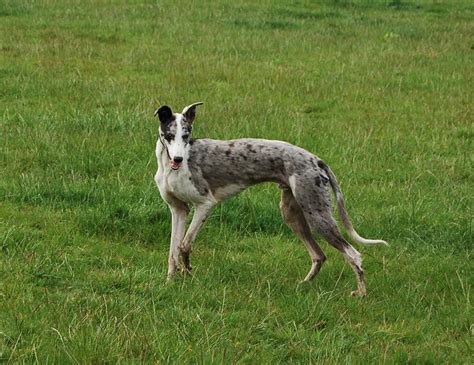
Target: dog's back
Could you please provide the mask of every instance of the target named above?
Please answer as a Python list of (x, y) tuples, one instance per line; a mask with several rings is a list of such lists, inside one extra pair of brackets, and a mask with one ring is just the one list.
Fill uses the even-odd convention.
[(289, 184), (288, 177), (296, 173), (304, 174), (307, 170), (312, 170), (316, 173), (319, 168), (317, 164), (318, 158), (304, 149), (298, 147), (285, 142), (259, 139), (240, 139), (227, 141), (207, 139), (199, 139), (192, 142), (189, 153), (188, 165), (198, 185), (206, 185), (212, 191), (233, 184), (240, 184), (246, 187), (261, 182), (274, 182), (285, 185)]

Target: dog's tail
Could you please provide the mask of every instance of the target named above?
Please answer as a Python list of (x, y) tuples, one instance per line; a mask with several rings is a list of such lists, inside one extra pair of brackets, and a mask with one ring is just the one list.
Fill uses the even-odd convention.
[(343, 195), (333, 171), (326, 165), (321, 160), (318, 164), (327, 174), (332, 188), (336, 197), (337, 205), (339, 214), (343, 224), (349, 236), (355, 241), (361, 244), (368, 245), (384, 244), (388, 246), (387, 242), (383, 240), (366, 239), (360, 236), (355, 230), (352, 224), (349, 216), (347, 211), (345, 207), (344, 199)]

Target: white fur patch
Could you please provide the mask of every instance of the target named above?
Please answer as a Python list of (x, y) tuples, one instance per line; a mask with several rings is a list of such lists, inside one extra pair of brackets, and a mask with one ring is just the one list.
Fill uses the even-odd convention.
[(295, 175), (291, 175), (288, 179), (290, 187), (293, 193), (294, 194), (295, 194), (296, 184), (296, 179)]
[(354, 247), (350, 246), (345, 246), (344, 248), (344, 252), (345, 254), (356, 266), (361, 267), (362, 263), (361, 255)]
[(179, 199), (185, 202), (194, 204), (198, 203), (202, 203), (211, 198), (208, 196), (202, 196), (198, 191), (192, 182), (191, 177), (191, 173), (188, 167), (187, 163), (188, 153), (187, 148), (184, 152), (184, 157), (183, 164), (179, 170), (174, 171), (170, 169), (166, 175), (164, 183), (166, 190), (171, 193)]
[(176, 134), (174, 138), (168, 145), (168, 149), (171, 160), (175, 157), (185, 157), (186, 144), (183, 140), (183, 132), (182, 128), (183, 114), (175, 114), (176, 128)]

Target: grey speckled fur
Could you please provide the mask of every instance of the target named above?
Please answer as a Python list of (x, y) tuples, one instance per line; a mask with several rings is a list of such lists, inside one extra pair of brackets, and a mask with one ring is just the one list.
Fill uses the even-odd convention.
[[(156, 150), (159, 168), (155, 178), (161, 194), (170, 207), (173, 218), (173, 226), (170, 250), (168, 277), (174, 276), (180, 255), (185, 270), (191, 270), (189, 259), (191, 245), (203, 223), (215, 205), (219, 202), (237, 194), (248, 187), (263, 182), (278, 183), (283, 193), (280, 206), (284, 220), (305, 245), (312, 259), (312, 267), (304, 281), (311, 280), (318, 272), (326, 258), (312, 234), (317, 232), (344, 255), (356, 274), (358, 285), (355, 294), (362, 295), (366, 292), (360, 253), (347, 242), (340, 232), (332, 214), (330, 190), (335, 193), (340, 217), (350, 237), (361, 244), (387, 244), (381, 240), (370, 240), (360, 237), (352, 226), (349, 216), (345, 208), (343, 196), (333, 172), (323, 161), (308, 151), (285, 142), (251, 138), (224, 141), (220, 140), (202, 139), (192, 140), (191, 135), (196, 106), (203, 103), (195, 103), (183, 109), (182, 113), (173, 113), (168, 106), (161, 107), (155, 114), (160, 118), (160, 136)], [(196, 211), (188, 231), (184, 234), (188, 211), (188, 204), (195, 205)]]
[[(285, 142), (256, 139), (242, 139), (225, 141), (206, 139), (199, 139), (194, 141), (189, 152), (188, 164), (193, 176), (193, 182), (200, 193), (207, 194), (206, 188), (214, 191), (218, 188), (231, 184), (240, 184), (248, 186), (263, 182), (274, 182), (287, 185), (289, 176), (298, 173), (316, 181), (328, 181), (326, 174), (317, 164), (318, 158), (305, 150)], [(319, 186), (314, 184), (318, 189), (327, 190), (320, 182)]]

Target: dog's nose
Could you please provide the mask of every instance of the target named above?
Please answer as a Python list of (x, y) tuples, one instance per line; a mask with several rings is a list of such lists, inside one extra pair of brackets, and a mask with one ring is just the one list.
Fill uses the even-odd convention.
[(175, 163), (181, 163), (183, 161), (183, 157), (174, 157), (173, 159)]

